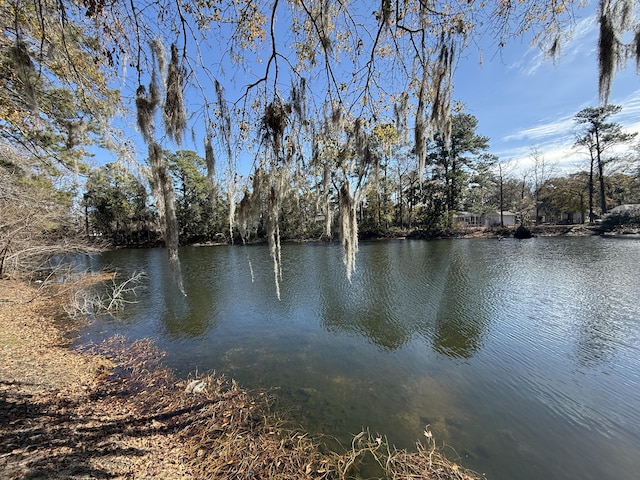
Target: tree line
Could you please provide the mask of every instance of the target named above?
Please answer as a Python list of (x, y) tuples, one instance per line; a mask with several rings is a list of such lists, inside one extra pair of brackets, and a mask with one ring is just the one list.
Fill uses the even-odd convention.
[[(401, 142), (392, 124), (381, 124), (372, 130), (374, 154), (378, 159), (372, 174), (375, 180), (368, 184), (356, 208), (356, 219), (361, 237), (390, 236), (416, 231), (424, 235), (444, 235), (461, 226), (456, 222), (456, 214), (463, 211), (480, 215), (492, 212), (511, 212), (516, 214), (519, 223), (526, 225), (545, 223), (592, 223), (616, 205), (640, 203), (639, 149), (632, 144), (635, 134), (623, 133), (621, 125), (608, 119), (622, 108), (611, 104), (605, 107), (583, 109), (574, 116), (579, 129), (574, 145), (585, 155), (584, 167), (571, 173), (558, 173), (539, 150), (532, 148), (529, 168), (518, 168), (487, 153), (490, 139), (477, 133), (478, 121), (474, 116), (464, 113), (453, 114), (451, 141), (446, 143), (437, 135), (427, 145), (425, 173), (420, 175), (412, 158), (413, 145)], [(181, 242), (185, 244), (265, 239), (267, 226), (264, 211), (246, 224), (229, 224), (230, 203), (237, 203), (243, 192), (233, 199), (218, 183), (212, 189), (207, 175), (206, 160), (193, 151), (164, 152), (175, 193), (176, 214)], [(83, 200), (87, 235), (106, 237), (119, 245), (153, 245), (162, 242), (158, 214), (148, 186), (119, 163), (109, 163), (89, 173)], [(334, 185), (328, 203), (322, 203), (322, 178), (311, 173), (295, 176), (295, 182), (282, 200), (279, 222), (283, 239), (331, 239), (339, 229), (338, 220), (340, 212), (339, 185)], [(261, 182), (260, 178), (251, 178), (253, 184)], [(328, 215), (330, 228), (325, 227)]]
[[(497, 50), (518, 36), (530, 39), (550, 56), (558, 55), (582, 2), (546, 0), (528, 2), (383, 0), (373, 5), (359, 1), (296, 0), (259, 2), (255, 0), (137, 0), (125, 3), (94, 0), (8, 0), (0, 2), (0, 139), (7, 163), (18, 164), (27, 177), (41, 179), (76, 198), (79, 194), (86, 209), (85, 231), (99, 236), (108, 224), (116, 241), (154, 241), (150, 226), (155, 220), (175, 271), (179, 270), (177, 250), (181, 232), (194, 241), (223, 233), (229, 238), (263, 232), (269, 243), (276, 273), (280, 238), (292, 230), (289, 213), (312, 197), (325, 220), (324, 235), (330, 236), (338, 223), (348, 275), (352, 269), (359, 228), (374, 230), (407, 224), (435, 229), (450, 225), (453, 212), (465, 205), (467, 178), (482, 170), (485, 139), (473, 132), (462, 148), (455, 137), (465, 131), (464, 116), (456, 117), (457, 99), (453, 98), (453, 71), (458, 60), (483, 38), (490, 37)], [(640, 14), (637, 3), (630, 0), (600, 0), (593, 14), (599, 27), (597, 78), (602, 105), (607, 105), (615, 72), (629, 61), (640, 61), (637, 36)], [(99, 205), (99, 191), (128, 181), (126, 173), (104, 172), (105, 182), (90, 175), (94, 191), (82, 192), (82, 177), (89, 174), (88, 160), (97, 147), (112, 150), (123, 164), (137, 164), (132, 170), (144, 188), (126, 192), (111, 188), (114, 198)], [(188, 136), (203, 145), (208, 202), (190, 197), (196, 190), (179, 191), (172, 156), (181, 151)], [(601, 209), (606, 210), (606, 169), (596, 145), (589, 185), (599, 188)], [(253, 157), (249, 183), (238, 181), (237, 166), (241, 151)], [(128, 126), (135, 124), (146, 152), (136, 152)], [(219, 181), (221, 161), (227, 176)], [(70, 201), (71, 210), (79, 207), (78, 201)], [(127, 225), (136, 225), (135, 233), (127, 231)], [(202, 173), (202, 163), (192, 166)]]
[[(529, 168), (515, 170), (512, 164), (488, 154), (489, 139), (477, 133), (478, 120), (470, 114), (453, 114), (451, 140), (448, 144), (437, 135), (427, 144), (425, 168), (421, 175), (413, 159), (414, 144), (400, 135), (392, 123), (379, 124), (370, 131), (371, 156), (375, 158), (371, 176), (355, 209), (356, 229), (361, 237), (405, 235), (409, 232), (418, 232), (425, 236), (446, 234), (457, 227), (456, 214), (463, 211), (480, 215), (493, 211), (512, 211), (525, 226), (540, 223), (592, 223), (616, 205), (640, 203), (639, 151), (634, 134), (624, 133), (620, 124), (611, 121), (610, 117), (621, 110), (617, 105), (583, 109), (574, 116), (578, 130), (574, 146), (585, 155), (583, 165), (573, 173), (559, 174), (539, 150), (532, 149)], [(56, 174), (54, 168), (42, 169), (36, 160), (5, 152), (0, 163), (0, 177), (3, 187), (0, 197), (1, 238), (0, 245), (0, 274), (20, 270), (38, 271), (51, 256), (94, 249), (103, 244), (139, 246), (164, 245), (164, 238), (156, 202), (146, 176), (127, 168), (123, 162), (113, 162), (82, 172), (87, 177), (82, 188), (66, 175)], [(180, 241), (184, 244), (264, 240), (268, 234), (268, 213), (263, 210), (250, 211), (258, 202), (247, 205), (246, 198), (251, 195), (269, 195), (259, 184), (264, 181), (264, 173), (258, 170), (233, 197), (224, 186), (224, 176), (210, 178), (205, 159), (191, 150), (163, 151), (175, 197), (175, 211)], [(278, 220), (282, 239), (336, 239), (340, 233), (340, 184), (325, 171), (312, 170), (290, 177), (291, 183), (279, 206)], [(233, 209), (244, 211), (234, 217), (231, 213)], [(261, 198), (259, 202), (267, 205), (269, 199)]]

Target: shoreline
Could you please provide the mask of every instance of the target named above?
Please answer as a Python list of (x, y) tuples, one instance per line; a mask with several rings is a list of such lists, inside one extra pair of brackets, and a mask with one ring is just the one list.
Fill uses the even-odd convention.
[[(416, 239), (421, 240), (455, 239), (476, 238), (513, 238), (518, 227), (514, 226), (470, 227), (453, 228), (448, 231), (430, 232), (414, 229), (393, 229), (386, 231), (359, 231), (359, 241), (396, 240)], [(586, 236), (626, 236), (632, 234), (640, 234), (640, 227), (628, 229), (621, 228), (610, 232), (603, 230), (600, 225), (577, 224), (560, 225), (550, 224), (525, 227), (531, 232), (533, 237)], [(217, 241), (187, 243), (179, 246), (184, 247), (245, 245), (259, 245), (268, 243), (266, 238), (253, 238), (244, 243), (240, 240), (234, 243)], [(339, 238), (335, 235), (330, 239), (323, 234), (316, 237), (284, 237), (280, 240), (282, 244), (310, 243), (340, 243)], [(162, 248), (164, 245), (154, 244), (147, 245), (132, 244), (128, 245), (113, 245), (107, 249), (136, 248)]]
[(366, 430), (355, 436), (343, 453), (326, 452), (322, 444), (307, 433), (290, 430), (270, 407), (269, 395), (263, 392), (249, 393), (223, 376), (213, 374), (181, 380), (161, 364), (163, 353), (148, 339), (127, 344), (123, 338), (115, 337), (100, 344), (69, 351), (64, 329), (55, 318), (61, 313), (66, 292), (40, 290), (18, 281), (0, 280), (0, 472), (0, 480), (15, 480), (25, 478), (137, 478), (193, 479), (204, 478), (338, 479), (356, 478), (358, 466), (364, 463), (382, 478), (416, 478), (450, 480), (473, 480), (483, 477), (465, 469), (441, 455), (427, 427), (415, 451), (397, 450), (380, 437), (375, 438)]
[[(413, 239), (418, 240), (464, 239), (477, 238), (514, 238), (517, 227), (466, 227), (454, 229), (447, 232), (426, 233), (420, 230), (392, 230), (385, 232), (359, 232), (359, 241), (364, 242), (370, 241), (401, 240)], [(549, 237), (602, 236), (627, 236), (640, 235), (640, 230), (605, 232), (597, 225), (576, 224), (566, 225), (545, 225), (527, 227), (534, 237)], [(322, 236), (318, 238), (282, 238), (282, 244), (312, 243), (339, 243), (339, 239)], [(225, 246), (233, 244), (222, 242), (198, 242), (189, 244), (180, 245), (186, 247), (191, 246), (195, 247), (204, 246)], [(268, 240), (261, 238), (249, 240), (245, 245), (255, 245), (266, 244)], [(137, 246), (120, 246), (116, 248), (137, 248)], [(235, 245), (241, 245), (241, 241)]]

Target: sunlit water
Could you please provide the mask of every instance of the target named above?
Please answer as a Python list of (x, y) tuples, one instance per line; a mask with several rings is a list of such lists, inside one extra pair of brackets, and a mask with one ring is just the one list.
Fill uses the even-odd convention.
[(640, 477), (640, 240), (591, 238), (511, 240), (392, 241), (360, 245), (356, 272), (348, 282), (338, 244), (299, 244), (283, 246), (281, 300), (276, 297), (273, 268), (266, 246), (193, 247), (180, 250), (187, 298), (178, 293), (163, 250), (120, 250), (85, 260), (94, 269), (110, 266), (126, 272), (143, 271), (148, 275), (147, 287), (119, 319), (97, 319), (80, 340), (98, 340), (118, 332), (129, 338), (152, 337), (168, 354), (165, 362), (181, 374), (214, 369), (234, 378), (249, 389), (268, 389), (276, 395), (279, 405), (300, 427), (345, 441), (364, 427), (388, 437), (397, 447), (412, 448), (427, 424), (449, 456), (495, 480), (528, 479), (624, 479)]

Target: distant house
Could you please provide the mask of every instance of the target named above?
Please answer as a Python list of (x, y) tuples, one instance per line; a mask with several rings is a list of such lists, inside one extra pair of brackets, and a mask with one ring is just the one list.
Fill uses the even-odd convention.
[(493, 211), (487, 213), (483, 215), (483, 221), (482, 225), (487, 226), (500, 226), (501, 224), (505, 226), (515, 226), (516, 222), (516, 214), (512, 212), (508, 211), (502, 211), (502, 223), (501, 220), (501, 211)]
[(588, 219), (588, 212), (561, 212), (559, 219), (559, 224), (580, 224), (585, 223), (585, 220)]
[(454, 217), (454, 221), (467, 227), (478, 227), (483, 225), (482, 220), (482, 215), (468, 212), (457, 212)]
[[(499, 211), (489, 212), (483, 215), (475, 213), (466, 212), (462, 211), (457, 213), (454, 217), (454, 221), (467, 227), (479, 227), (498, 226), (501, 224)], [(516, 223), (516, 216), (514, 213), (507, 211), (503, 211), (503, 226), (514, 226)]]
[(538, 211), (537, 218), (535, 209), (529, 212), (529, 218), (536, 219), (536, 224), (560, 224), (564, 225), (573, 224), (581, 224), (588, 220), (589, 215), (587, 211), (579, 212), (581, 211), (571, 211), (559, 210), (548, 212)]

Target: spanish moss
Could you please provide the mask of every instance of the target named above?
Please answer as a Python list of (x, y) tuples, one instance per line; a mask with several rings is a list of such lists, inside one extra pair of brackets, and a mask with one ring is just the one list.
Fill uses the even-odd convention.
[(355, 122), (353, 131), (349, 138), (352, 140), (355, 150), (356, 155), (360, 158), (364, 166), (369, 166), (372, 162), (373, 158), (369, 144), (369, 140), (365, 131), (362, 118), (358, 118)]
[[(185, 294), (182, 278), (180, 262), (178, 257), (179, 231), (175, 207), (175, 199), (172, 178), (168, 171), (162, 148), (156, 141), (154, 137), (154, 122), (156, 109), (160, 102), (160, 90), (158, 85), (156, 69), (153, 68), (148, 96), (144, 86), (140, 85), (137, 90), (136, 101), (138, 125), (142, 133), (143, 138), (148, 146), (149, 163), (151, 168), (150, 183), (155, 201), (163, 237), (168, 250), (169, 262), (176, 284), (181, 292)], [(157, 51), (159, 43), (154, 41), (155, 48), (151, 48), (155, 59), (161, 66), (163, 63)]]
[(295, 114), (296, 120), (299, 124), (303, 124), (307, 120), (306, 107), (307, 96), (306, 89), (306, 81), (304, 78), (300, 78), (298, 83), (292, 82), (291, 91), (290, 95), (292, 108)]
[(157, 63), (158, 71), (161, 72), (165, 72), (165, 66), (166, 52), (165, 47), (160, 38), (156, 37), (150, 44), (151, 51), (154, 59)]
[(227, 182), (227, 202), (229, 210), (228, 215), (229, 236), (231, 244), (235, 243), (234, 242), (234, 237), (233, 230), (234, 224), (236, 220), (236, 188), (237, 184), (236, 180), (235, 175), (231, 174)]
[(212, 199), (215, 203), (216, 193), (215, 170), (215, 158), (213, 149), (212, 144), (212, 135), (208, 134), (205, 139), (204, 150), (205, 148), (205, 160), (207, 172), (207, 178), (209, 186), (209, 192)]
[(614, 29), (609, 17), (605, 12), (602, 12), (600, 19), (600, 32), (598, 53), (599, 75), (599, 90), (600, 100), (602, 104), (608, 103), (608, 99), (611, 91), (611, 84), (615, 71), (616, 45), (616, 41)]
[(219, 129), (223, 140), (229, 164), (231, 163), (232, 153), (231, 145), (232, 141), (231, 139), (232, 133), (231, 120), (231, 116), (225, 100), (224, 90), (221, 83), (217, 80), (214, 81), (215, 85), (217, 104), (220, 120), (219, 125)]
[(12, 46), (9, 53), (17, 76), (21, 84), (21, 88), (27, 108), (33, 112), (37, 111), (38, 103), (36, 88), (36, 72), (27, 48), (27, 44), (21, 40), (17, 40), (15, 45)]
[(162, 227), (164, 240), (168, 250), (169, 258), (169, 263), (176, 283), (180, 291), (186, 295), (184, 290), (178, 253), (179, 239), (179, 230), (175, 207), (175, 198), (172, 179), (165, 162), (161, 146), (156, 142), (149, 143), (149, 157), (152, 173), (152, 189), (157, 202), (158, 211)]
[(160, 227), (162, 231), (163, 238), (166, 238), (165, 204), (160, 173), (163, 156), (162, 155), (162, 149), (159, 144), (153, 141), (149, 143), (148, 150), (149, 162), (151, 171), (149, 180), (152, 192), (155, 202), (156, 209), (158, 214)]
[(403, 92), (400, 98), (400, 101), (394, 104), (394, 114), (396, 123), (396, 127), (398, 132), (399, 137), (406, 142), (407, 138), (407, 116), (409, 95), (405, 92)]
[(418, 162), (418, 173), (420, 180), (424, 172), (426, 161), (426, 136), (424, 118), (424, 114), (426, 90), (426, 76), (423, 76), (418, 95), (418, 103), (415, 118), (414, 136), (416, 157)]
[(155, 71), (149, 87), (149, 95), (144, 85), (139, 86), (136, 93), (136, 101), (137, 123), (143, 138), (146, 143), (154, 141), (154, 121), (155, 113), (159, 103), (159, 89), (155, 79)]
[(358, 227), (356, 213), (356, 209), (357, 203), (355, 198), (351, 196), (349, 183), (346, 180), (342, 185), (340, 191), (341, 237), (341, 241), (343, 248), (343, 261), (346, 267), (347, 280), (351, 281), (352, 274), (355, 270), (355, 259), (358, 248)]
[(634, 52), (636, 65), (637, 73), (640, 74), (640, 27), (639, 25), (635, 33), (633, 45)]
[(271, 148), (276, 157), (282, 153), (282, 145), (284, 132), (289, 122), (289, 116), (292, 110), (290, 104), (283, 104), (279, 98), (276, 99), (267, 105), (262, 120), (262, 128), (266, 139), (270, 142)]
[(257, 230), (261, 215), (261, 208), (262, 204), (263, 190), (265, 183), (264, 179), (265, 173), (262, 169), (257, 169), (252, 176), (252, 190), (246, 189), (235, 213), (235, 223), (239, 231), (243, 244), (247, 241), (254, 230)]
[(283, 176), (275, 178), (275, 183), (271, 185), (267, 205), (266, 231), (269, 250), (273, 263), (274, 280), (275, 284), (277, 299), (281, 300), (280, 291), (280, 280), (282, 279), (281, 262), (281, 249), (279, 221), (280, 205), (280, 201), (284, 185)]
[(244, 244), (249, 237), (253, 218), (252, 211), (253, 211), (252, 194), (249, 190), (246, 190), (238, 206), (235, 217), (235, 223)]
[(172, 43), (170, 62), (168, 66), (166, 82), (166, 98), (164, 106), (164, 123), (166, 132), (168, 136), (180, 145), (186, 128), (186, 124), (187, 120), (183, 94), (183, 74), (179, 65), (178, 53), (178, 49), (176, 45)]
[(333, 211), (331, 206), (330, 185), (331, 174), (329, 169), (325, 164), (323, 171), (323, 177), (322, 186), (324, 201), (324, 207), (323, 212), (325, 216), (324, 222), (325, 226), (325, 236), (330, 239), (332, 235)]
[(390, 25), (392, 16), (392, 1), (390, 0), (382, 0), (382, 10), (381, 21), (384, 25), (388, 27)]
[(440, 46), (440, 50), (435, 67), (435, 71), (433, 81), (433, 90), (432, 109), (430, 121), (433, 130), (441, 134), (447, 143), (451, 136), (451, 92), (452, 86), (453, 64), (455, 53), (455, 46), (452, 39), (443, 35)]

